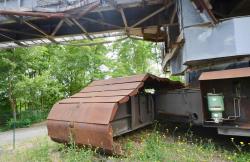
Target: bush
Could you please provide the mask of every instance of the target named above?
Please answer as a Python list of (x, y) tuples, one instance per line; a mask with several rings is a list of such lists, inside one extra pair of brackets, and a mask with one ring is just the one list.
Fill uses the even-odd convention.
[(10, 129), (14, 127), (14, 122), (15, 124), (16, 129), (17, 128), (22, 128), (27, 127), (31, 125), (31, 120), (29, 119), (18, 119), (15, 123), (14, 120), (12, 117), (7, 123), (7, 127)]
[[(31, 124), (43, 121), (45, 119), (46, 119), (48, 112), (44, 111), (25, 111), (20, 114), (22, 115), (18, 114), (17, 117), (18, 117), (16, 123), (15, 122), (16, 128), (20, 128), (29, 127)], [(6, 126), (8, 129), (12, 129), (14, 126), (14, 119), (12, 118), (8, 120)]]

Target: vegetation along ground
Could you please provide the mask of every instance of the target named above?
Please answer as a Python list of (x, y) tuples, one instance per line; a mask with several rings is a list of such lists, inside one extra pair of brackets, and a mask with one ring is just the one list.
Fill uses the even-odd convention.
[[(0, 161), (3, 162), (34, 162), (77, 162), (81, 161), (85, 162), (92, 161), (125, 161), (132, 162), (130, 161), (160, 162), (164, 161), (183, 162), (232, 162), (246, 162), (250, 161), (250, 155), (247, 141), (245, 138), (241, 141), (236, 141), (237, 139), (227, 137), (223, 137), (224, 141), (220, 139), (219, 142), (211, 138), (207, 138), (208, 137), (213, 137), (215, 136), (206, 135), (206, 138), (194, 134), (191, 128), (169, 124), (162, 126), (157, 126), (155, 125), (118, 138), (115, 142), (122, 145), (123, 151), (122, 155), (116, 156), (112, 155), (108, 155), (100, 151), (88, 148), (79, 148), (72, 143), (71, 145), (67, 146), (53, 142), (47, 137), (40, 138), (31, 140), (17, 147), (16, 151), (7, 151), (0, 155)], [(218, 137), (214, 138), (218, 140)]]

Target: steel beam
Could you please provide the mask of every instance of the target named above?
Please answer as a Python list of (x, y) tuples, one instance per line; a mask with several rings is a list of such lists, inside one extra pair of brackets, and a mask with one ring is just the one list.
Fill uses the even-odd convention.
[(10, 40), (17, 44), (17, 45), (27, 47), (27, 46), (20, 42), (8, 36), (1, 33), (0, 32), (0, 36), (1, 36)]
[(204, 0), (198, 0), (198, 1), (203, 9), (207, 12), (212, 21), (213, 24), (217, 24), (218, 22), (217, 18), (215, 17), (213, 13), (209, 8), (207, 4), (207, 3), (204, 2)]
[(173, 24), (177, 13), (177, 7), (176, 5), (170, 19), (170, 24)]
[(45, 36), (46, 38), (55, 43), (57, 43), (54, 38), (51, 37), (53, 36), (51, 36), (46, 33), (41, 29), (33, 24), (29, 22), (24, 20), (23, 23), (24, 23), (28, 26), (32, 28)]
[(55, 28), (51, 34), (51, 36), (54, 36), (60, 29), (64, 22), (64, 20), (60, 20), (60, 21)]
[(4, 15), (17, 16), (28, 16), (35, 17), (50, 18), (63, 18), (67, 16), (63, 13), (53, 13), (37, 12), (30, 12), (20, 11), (4, 10), (0, 10), (0, 15)]
[(19, 31), (10, 29), (2, 28), (0, 28), (0, 31), (10, 33), (16, 33), (17, 34), (30, 36), (42, 38), (44, 36), (41, 35), (29, 33)]
[(84, 12), (79, 13), (76, 18), (77, 19), (79, 19), (84, 16), (91, 11), (95, 9), (100, 5), (100, 1), (96, 1), (98, 2), (95, 2), (89, 5), (87, 8), (82, 11)]
[(116, 25), (112, 24), (102, 21), (100, 21), (93, 19), (85, 17), (80, 18), (83, 20), (84, 20), (95, 23), (107, 26), (114, 27), (115, 28), (122, 29), (123, 27)]
[(88, 39), (93, 40), (90, 36), (86, 29), (75, 19), (73, 18), (71, 19), (76, 26), (86, 35)]
[(172, 1), (167, 4), (169, 5), (164, 6), (156, 11), (150, 14), (139, 21), (130, 27), (132, 27), (133, 28), (141, 24), (149, 19), (163, 11), (173, 5), (175, 3)]

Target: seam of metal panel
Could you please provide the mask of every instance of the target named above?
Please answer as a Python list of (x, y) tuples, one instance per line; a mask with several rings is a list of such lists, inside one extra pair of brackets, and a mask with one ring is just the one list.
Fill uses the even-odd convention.
[(98, 87), (103, 86), (114, 85), (118, 85), (130, 83), (138, 83), (143, 82), (141, 80), (139, 81), (130, 81), (126, 82), (125, 80), (125, 82), (115, 83), (104, 84), (96, 85), (90, 85), (87, 87)]
[[(71, 122), (73, 122), (71, 121), (63, 120), (53, 119), (47, 119), (47, 121), (52, 121), (65, 122), (69, 122), (67, 123)], [(85, 122), (84, 123), (89, 124), (100, 125), (109, 125), (107, 124), (93, 123), (88, 122)], [(78, 123), (78, 124), (82, 123), (84, 122), (72, 121), (75, 122), (73, 123)]]

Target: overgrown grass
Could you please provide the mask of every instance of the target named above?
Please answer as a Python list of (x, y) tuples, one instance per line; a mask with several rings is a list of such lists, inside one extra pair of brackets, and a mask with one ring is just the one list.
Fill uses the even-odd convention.
[(228, 161), (243, 162), (250, 162), (250, 153), (242, 151), (247, 144), (236, 144), (240, 149), (231, 150), (231, 151), (223, 148), (209, 139), (198, 139), (193, 137), (191, 133), (187, 133), (180, 136), (175, 136), (173, 132), (168, 131), (170, 130), (160, 131), (157, 129), (145, 129), (116, 139), (122, 146), (124, 152), (122, 156), (110, 156), (104, 155), (94, 150), (87, 148), (78, 148), (76, 145), (72, 144), (68, 146), (52, 142), (48, 137), (32, 141), (32, 147), (23, 146), (13, 153), (4, 153), (0, 158), (0, 162), (6, 162), (10, 161), (17, 162), (51, 162), (64, 162), (99, 161), (103, 160), (116, 161), (143, 161), (148, 162), (161, 161), (192, 162)]

